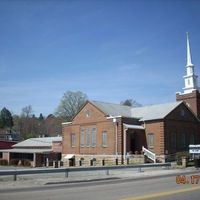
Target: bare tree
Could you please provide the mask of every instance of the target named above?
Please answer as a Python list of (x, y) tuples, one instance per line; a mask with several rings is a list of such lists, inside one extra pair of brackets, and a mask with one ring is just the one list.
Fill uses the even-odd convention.
[(26, 118), (31, 117), (33, 113), (32, 107), (33, 106), (29, 105), (27, 106), (23, 108), (22, 107), (22, 111), (21, 116), (26, 117)]
[(65, 92), (56, 111), (55, 114), (60, 117), (64, 118), (68, 120), (71, 120), (73, 117), (80, 109), (86, 101), (87, 99), (87, 95), (82, 92), (78, 91), (76, 92), (69, 91)]

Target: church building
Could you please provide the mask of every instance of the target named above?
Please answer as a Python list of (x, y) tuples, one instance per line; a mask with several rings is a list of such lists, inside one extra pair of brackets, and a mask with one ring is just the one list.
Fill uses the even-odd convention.
[(108, 165), (135, 163), (143, 163), (147, 161), (156, 162), (164, 162), (174, 158), (177, 152), (181, 152), (188, 151), (188, 144), (200, 144), (200, 96), (198, 88), (197, 77), (194, 72), (194, 66), (192, 63), (189, 39), (187, 34), (187, 55), (186, 76), (184, 76), (185, 86), (182, 93), (177, 93), (176, 98), (176, 102), (161, 104), (139, 107), (132, 107), (110, 103), (95, 101), (87, 101), (76, 115), (71, 122), (63, 123), (63, 148), (62, 156), (65, 166), (69, 166)]

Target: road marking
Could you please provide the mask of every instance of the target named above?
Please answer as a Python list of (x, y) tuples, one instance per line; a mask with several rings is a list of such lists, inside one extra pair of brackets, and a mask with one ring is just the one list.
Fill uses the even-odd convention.
[(169, 191), (156, 193), (147, 195), (132, 197), (130, 197), (122, 199), (120, 200), (142, 200), (156, 198), (163, 196), (167, 196), (176, 194), (181, 193), (193, 191), (198, 190), (200, 189), (200, 186), (196, 186), (198, 187), (194, 187), (181, 189)]

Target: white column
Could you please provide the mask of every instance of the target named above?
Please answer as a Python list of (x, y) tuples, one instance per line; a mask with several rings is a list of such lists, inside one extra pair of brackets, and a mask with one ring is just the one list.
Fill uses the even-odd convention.
[(114, 117), (113, 121), (115, 128), (115, 151), (116, 159), (118, 156), (118, 132), (117, 123), (117, 119), (115, 118)]
[(33, 153), (33, 167), (36, 167), (36, 153)]
[(49, 167), (49, 160), (50, 159), (46, 158), (46, 167)]
[(124, 153), (123, 157), (124, 155), (124, 163), (125, 165), (126, 155), (126, 145), (127, 147), (126, 142), (126, 134), (127, 128), (124, 128), (123, 138), (124, 144), (124, 150), (123, 155)]

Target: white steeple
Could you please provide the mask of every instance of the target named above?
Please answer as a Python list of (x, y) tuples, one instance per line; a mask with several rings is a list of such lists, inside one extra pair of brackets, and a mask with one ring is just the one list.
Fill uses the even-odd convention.
[(189, 38), (189, 34), (187, 32), (187, 60), (186, 71), (186, 75), (182, 78), (184, 78), (185, 86), (183, 89), (184, 91), (184, 93), (190, 93), (194, 90), (198, 90), (198, 85), (197, 78), (198, 76), (194, 74), (194, 65), (192, 64), (192, 60), (190, 46)]
[(190, 47), (189, 39), (189, 35), (187, 31), (186, 36), (187, 34), (187, 65), (185, 66), (193, 66), (192, 61)]

